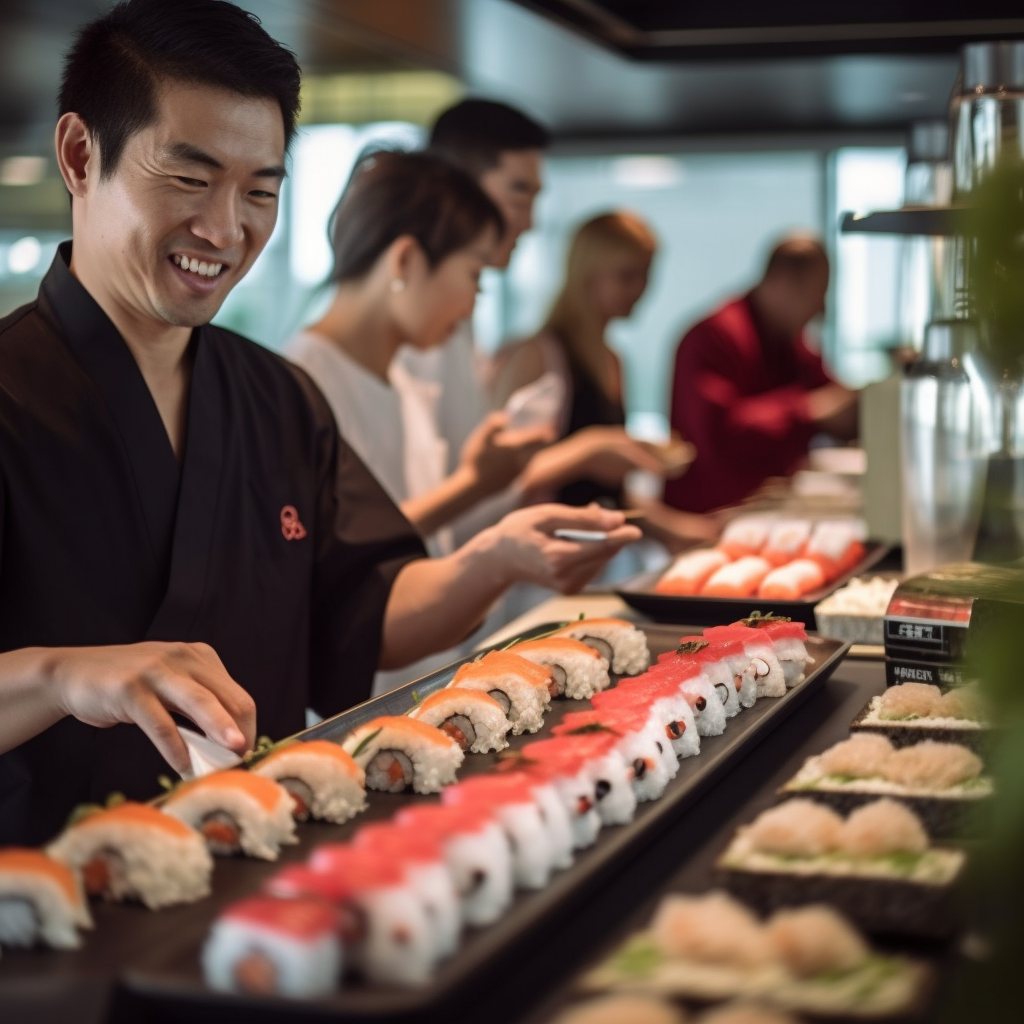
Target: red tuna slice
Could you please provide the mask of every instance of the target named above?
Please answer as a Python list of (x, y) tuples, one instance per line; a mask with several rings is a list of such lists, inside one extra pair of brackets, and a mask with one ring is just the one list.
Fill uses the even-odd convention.
[(290, 898), (278, 898), (268, 895), (256, 895), (244, 899), (228, 906), (219, 919), (245, 922), (305, 941), (313, 940), (326, 934), (335, 933), (337, 926), (337, 911), (318, 899)]
[(479, 775), (461, 781), (442, 790), (441, 798), (444, 805), (459, 806), (478, 804), (489, 806), (496, 806), (534, 802), (534, 793), (538, 782), (522, 771), (513, 773)]
[(437, 836), (427, 831), (413, 831), (389, 822), (361, 825), (351, 841), (356, 848), (368, 850), (384, 855), (399, 865), (405, 865), (413, 863), (434, 863), (440, 860), (443, 855), (440, 842)]
[[(805, 624), (801, 622), (791, 621), (774, 621), (768, 620), (753, 627), (756, 631), (767, 634), (770, 638), (794, 638), (802, 640), (808, 639)], [(743, 625), (743, 623), (734, 623), (733, 625)]]
[(478, 805), (455, 806), (438, 804), (426, 804), (406, 807), (397, 813), (393, 819), (394, 823), (404, 829), (428, 831), (442, 842), (454, 836), (477, 833), (495, 822), (493, 814), (488, 808)]
[[(343, 843), (327, 843), (315, 848), (306, 865), (314, 872), (332, 876), (337, 880), (339, 887), (346, 887), (350, 893), (363, 890), (404, 884), (400, 865), (380, 857), (370, 850)], [(285, 868), (277, 874), (282, 875), (290, 869)]]
[(620, 737), (607, 733), (599, 733), (574, 736), (563, 736), (532, 742), (523, 747), (522, 754), (532, 762), (528, 768), (543, 775), (576, 774), (591, 761), (604, 755), (614, 747)]

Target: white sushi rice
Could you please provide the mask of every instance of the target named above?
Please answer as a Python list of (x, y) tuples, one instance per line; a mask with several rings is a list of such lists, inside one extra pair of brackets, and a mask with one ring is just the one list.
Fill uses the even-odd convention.
[(512, 861), (515, 886), (525, 889), (541, 889), (548, 883), (553, 867), (553, 857), (550, 839), (537, 803), (531, 800), (498, 804), (494, 809), (496, 818), (508, 837)]
[(772, 641), (767, 636), (743, 641), (744, 650), (750, 661), (756, 681), (758, 698), (784, 696), (787, 691), (786, 677), (775, 651)]
[(232, 787), (208, 784), (200, 787), (186, 786), (181, 790), (171, 794), (161, 809), (197, 830), (201, 829), (204, 819), (219, 812), (226, 813), (237, 825), (239, 832), (239, 844), (244, 854), (261, 859), (276, 860), (281, 846), (298, 843), (292, 811), (293, 801), (282, 786), (278, 800), (271, 812), (267, 812), (262, 805), (245, 791)]
[(741, 709), (740, 691), (735, 684), (735, 679), (726, 662), (723, 658), (722, 660), (701, 662), (702, 670), (715, 689), (718, 694), (719, 700), (723, 705), (727, 719), (735, 716)]
[(534, 650), (522, 650), (514, 647), (512, 651), (536, 664), (561, 670), (564, 680), (564, 686), (560, 681), (559, 673), (555, 671), (555, 677), (560, 686), (563, 696), (570, 699), (587, 699), (610, 686), (609, 664), (603, 656), (594, 657), (590, 652), (545, 651), (541, 647)]
[[(405, 731), (381, 724), (379, 719), (356, 729), (346, 737), (343, 746), (364, 770), (381, 751), (398, 750), (407, 756), (413, 768), (412, 786), (415, 792), (422, 794), (438, 793), (445, 786), (455, 782), (457, 770), (463, 763), (464, 753), (457, 742), (439, 730), (438, 735), (445, 743), (428, 743)], [(375, 736), (367, 742), (363, 742), (375, 732)]]
[(444, 842), (445, 858), (460, 900), (463, 917), (467, 924), (479, 926), (495, 923), (505, 911), (511, 902), (513, 890), (513, 865), (508, 840), (501, 826), (494, 822), (488, 822), (482, 828), (450, 835)]
[(637, 797), (632, 784), (631, 769), (619, 751), (613, 748), (605, 754), (590, 761), (584, 768), (584, 774), (590, 778), (595, 788), (596, 809), (603, 825), (619, 825), (632, 821), (637, 807)]
[(568, 816), (573, 849), (582, 849), (591, 846), (596, 840), (601, 828), (601, 819), (597, 811), (593, 782), (583, 770), (573, 774), (563, 774), (552, 778), (552, 784)]
[(40, 872), (10, 870), (0, 872), (0, 946), (31, 948), (39, 940), (56, 949), (75, 949), (82, 944), (77, 928), (89, 929), (93, 927), (92, 918), (80, 889), (77, 904), (69, 901), (66, 893), (57, 881)]
[(535, 733), (542, 727), (545, 713), (551, 705), (551, 694), (546, 687), (536, 685), (512, 672), (502, 671), (486, 676), (471, 676), (460, 679), (456, 687), (455, 681), (449, 684), (449, 688), (467, 688), (479, 690), (485, 693), (496, 690), (506, 695), (510, 703), (507, 719), (512, 723), (512, 734)]
[(785, 684), (788, 689), (792, 688), (804, 679), (806, 666), (814, 660), (807, 652), (805, 643), (797, 637), (771, 637), (775, 652), (783, 671)]
[(253, 922), (222, 918), (214, 923), (201, 955), (202, 964), (207, 984), (217, 991), (233, 993), (242, 992), (235, 975), (235, 967), (240, 957), (256, 952), (268, 958), (275, 965), (278, 994), (290, 997), (307, 998), (330, 994), (339, 983), (343, 960), (341, 944), (333, 931), (309, 941), (303, 941), (284, 935), (270, 927), (263, 927)]
[[(669, 742), (676, 759), (682, 759), (700, 753), (700, 737), (693, 711), (688, 701), (680, 694), (660, 696), (650, 704), (652, 712), (661, 725), (661, 734)], [(671, 723), (681, 722), (685, 727), (680, 737), (672, 738), (669, 734), (668, 729)]]
[(695, 711), (694, 716), (699, 736), (718, 736), (725, 732), (726, 724), (726, 710), (719, 693), (706, 675), (702, 673), (683, 681), (680, 685), (680, 691), (684, 694), (703, 698), (705, 705), (703, 709)]
[(250, 770), (278, 782), (292, 778), (300, 780), (312, 794), (312, 805), (309, 809), (312, 818), (339, 824), (346, 822), (366, 808), (365, 776), (361, 769), (359, 776), (353, 777), (334, 758), (303, 749), (304, 743), (293, 743), (272, 757), (256, 763)]
[(611, 651), (610, 666), (612, 671), (619, 675), (635, 675), (645, 670), (650, 665), (650, 654), (645, 634), (632, 624), (595, 620), (589, 621), (585, 619), (565, 627), (556, 634), (577, 639), (593, 647), (606, 658)]
[(573, 852), (574, 839), (569, 812), (553, 784), (546, 782), (538, 782), (532, 786), (531, 791), (537, 804), (546, 832), (550, 850), (551, 863), (554, 869), (562, 869), (570, 867), (574, 860)]
[(178, 836), (165, 829), (120, 821), (105, 821), (101, 814), (65, 830), (47, 849), (49, 854), (79, 872), (98, 855), (111, 851), (116, 855), (107, 858), (110, 881), (103, 897), (112, 901), (137, 899), (150, 909), (197, 901), (210, 894), (213, 858), (202, 836), (194, 831), (185, 836)]
[(507, 735), (512, 725), (497, 703), (492, 707), (481, 701), (474, 701), (465, 697), (466, 687), (460, 686), (439, 691), (445, 699), (432, 701), (429, 707), (416, 706), (408, 712), (409, 716), (439, 728), (450, 716), (459, 715), (469, 719), (476, 734), (476, 738), (469, 748), (469, 752), (478, 753), (503, 750), (508, 747)]
[[(670, 779), (678, 771), (678, 762), (666, 739), (662, 742), (663, 733), (653, 721), (649, 720), (642, 728), (624, 733), (616, 748), (625, 760), (634, 770), (632, 784), (638, 803), (655, 799), (662, 795)], [(642, 769), (638, 772), (635, 766), (642, 763)], [(669, 758), (664, 757), (668, 747)], [(668, 767), (671, 763), (671, 776)]]
[(459, 902), (450, 873), (441, 859), (434, 863), (409, 863), (404, 872), (406, 880), (422, 903), (433, 934), (433, 941), (439, 958), (451, 955), (457, 949), (462, 927), (462, 920)]
[(367, 934), (352, 947), (353, 962), (372, 983), (411, 986), (424, 984), (430, 980), (440, 953), (432, 940), (433, 934), (425, 908), (409, 886), (387, 886), (366, 889), (355, 894), (352, 900), (365, 916)]

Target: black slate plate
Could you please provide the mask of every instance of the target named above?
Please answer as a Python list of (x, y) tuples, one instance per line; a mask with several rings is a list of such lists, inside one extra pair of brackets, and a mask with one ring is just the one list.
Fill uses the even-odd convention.
[(713, 597), (672, 595), (655, 592), (654, 587), (663, 572), (647, 573), (634, 577), (615, 590), (616, 594), (630, 606), (659, 622), (695, 623), (702, 626), (728, 623), (747, 616), (756, 610), (771, 612), (803, 622), (809, 630), (817, 629), (813, 606), (853, 578), (866, 572), (883, 559), (890, 549), (889, 545), (878, 543), (867, 544), (863, 558), (851, 569), (822, 588), (808, 593), (796, 601), (775, 600), (771, 601), (756, 597), (742, 598), (719, 598)]
[[(600, 893), (601, 885), (635, 853), (637, 847), (654, 842), (676, 817), (734, 763), (801, 705), (833, 673), (849, 646), (836, 641), (812, 637), (807, 646), (814, 659), (807, 678), (783, 698), (762, 700), (732, 720), (724, 736), (702, 739), (702, 754), (682, 761), (678, 775), (659, 800), (641, 805), (633, 823), (602, 830), (595, 846), (579, 852), (574, 866), (556, 875), (542, 892), (518, 892), (513, 904), (499, 924), (465, 933), (459, 951), (441, 966), (432, 984), (413, 989), (372, 987), (353, 981), (328, 999), (305, 1003), (219, 995), (205, 988), (199, 966), (199, 951), (213, 917), (225, 904), (254, 889), (277, 865), (242, 860), (218, 862), (212, 897), (197, 906), (162, 912), (169, 938), (162, 948), (134, 958), (124, 972), (124, 981), (133, 994), (158, 1011), (160, 1021), (243, 1020), (247, 1022), (326, 1018), (348, 1021), (437, 1019), (443, 1013), (460, 1020), (468, 990), (489, 990), (500, 1000), (500, 988), (515, 976), (516, 953), (543, 939), (544, 927)], [(413, 688), (424, 694), (445, 685), (457, 667), (451, 666), (327, 721), (304, 734), (310, 737), (339, 737), (370, 717), (409, 709)], [(437, 797), (372, 794), (370, 810), (343, 827), (320, 824), (300, 826), (301, 845), (287, 849), (281, 861), (303, 859), (318, 842), (345, 840), (362, 822), (387, 818), (407, 803), (430, 801)], [(675, 646), (680, 631), (677, 627), (643, 626), (654, 656)], [(588, 706), (588, 702), (559, 701), (549, 714), (542, 736), (567, 712)], [(491, 769), (495, 755), (471, 755), (459, 774), (466, 775)], [(146, 911), (122, 907), (123, 927), (131, 927), (130, 917)], [(511, 741), (512, 750), (537, 737), (519, 737)]]

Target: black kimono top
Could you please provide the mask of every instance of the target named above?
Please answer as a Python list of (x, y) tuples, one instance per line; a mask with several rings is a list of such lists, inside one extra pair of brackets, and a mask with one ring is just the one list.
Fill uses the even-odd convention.
[[(0, 320), (0, 652), (32, 646), (119, 645), (147, 640), (207, 642), (256, 701), (259, 731), (277, 739), (303, 727), (306, 706), (329, 715), (368, 697), (379, 653), (383, 613), (393, 580), (404, 563), (424, 554), (420, 538), (338, 433), (328, 404), (306, 375), (283, 359), (234, 333), (208, 325), (192, 331), (193, 366), (184, 457), (180, 466), (141, 371), (111, 321), (69, 271), (70, 245), (65, 243), (45, 277), (37, 300)], [(0, 758), (0, 843), (39, 843), (52, 837), (78, 802), (102, 802), (112, 790), (143, 800), (158, 793), (157, 776), (168, 767), (140, 728), (129, 724), (99, 730), (69, 717)]]

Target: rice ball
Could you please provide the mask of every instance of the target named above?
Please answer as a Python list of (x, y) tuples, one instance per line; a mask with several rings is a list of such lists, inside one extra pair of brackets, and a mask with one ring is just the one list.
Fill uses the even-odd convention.
[(881, 696), (879, 718), (890, 720), (900, 720), (915, 717), (928, 717), (933, 713), (933, 709), (941, 697), (941, 692), (936, 685), (909, 682), (888, 688)]
[(823, 904), (817, 904), (795, 909), (777, 911), (766, 924), (766, 931), (771, 942), (794, 975), (801, 978), (808, 978), (827, 972), (848, 972), (863, 964), (869, 955), (869, 948), (858, 932), (831, 907)]
[(629, 1024), (685, 1024), (686, 1016), (682, 1009), (656, 998), (639, 995), (615, 995), (597, 999), (572, 1007), (557, 1017), (553, 1024)]
[(980, 776), (983, 766), (982, 761), (973, 752), (959, 744), (943, 743), (927, 740), (893, 752), (885, 763), (883, 773), (887, 780), (904, 786), (934, 789), (947, 789)]
[(670, 895), (663, 899), (655, 914), (651, 930), (656, 945), (665, 956), (709, 963), (729, 963), (752, 967), (763, 966), (776, 958), (758, 920), (745, 906), (723, 892), (715, 891), (703, 896)]
[(887, 738), (878, 734), (862, 733), (837, 744), (824, 752), (820, 757), (820, 763), (825, 774), (847, 776), (855, 778), (866, 778), (882, 774), (882, 767), (887, 758), (893, 753), (893, 746)]
[(796, 1018), (785, 1012), (750, 1003), (734, 1002), (702, 1015), (697, 1024), (800, 1024)]
[(764, 852), (786, 856), (813, 857), (835, 850), (840, 846), (844, 821), (831, 809), (810, 800), (794, 798), (762, 813), (747, 829), (747, 835), (756, 848)]
[(970, 689), (956, 689), (948, 692), (940, 697), (935, 706), (933, 713), (936, 717), (948, 718), (972, 721), (982, 721), (984, 717), (983, 704), (978, 694)]
[(890, 799), (882, 799), (865, 805), (852, 812), (842, 829), (842, 847), (848, 853), (857, 857), (874, 857), (903, 852), (917, 854), (925, 853), (929, 846), (928, 837), (918, 817), (902, 804)]

